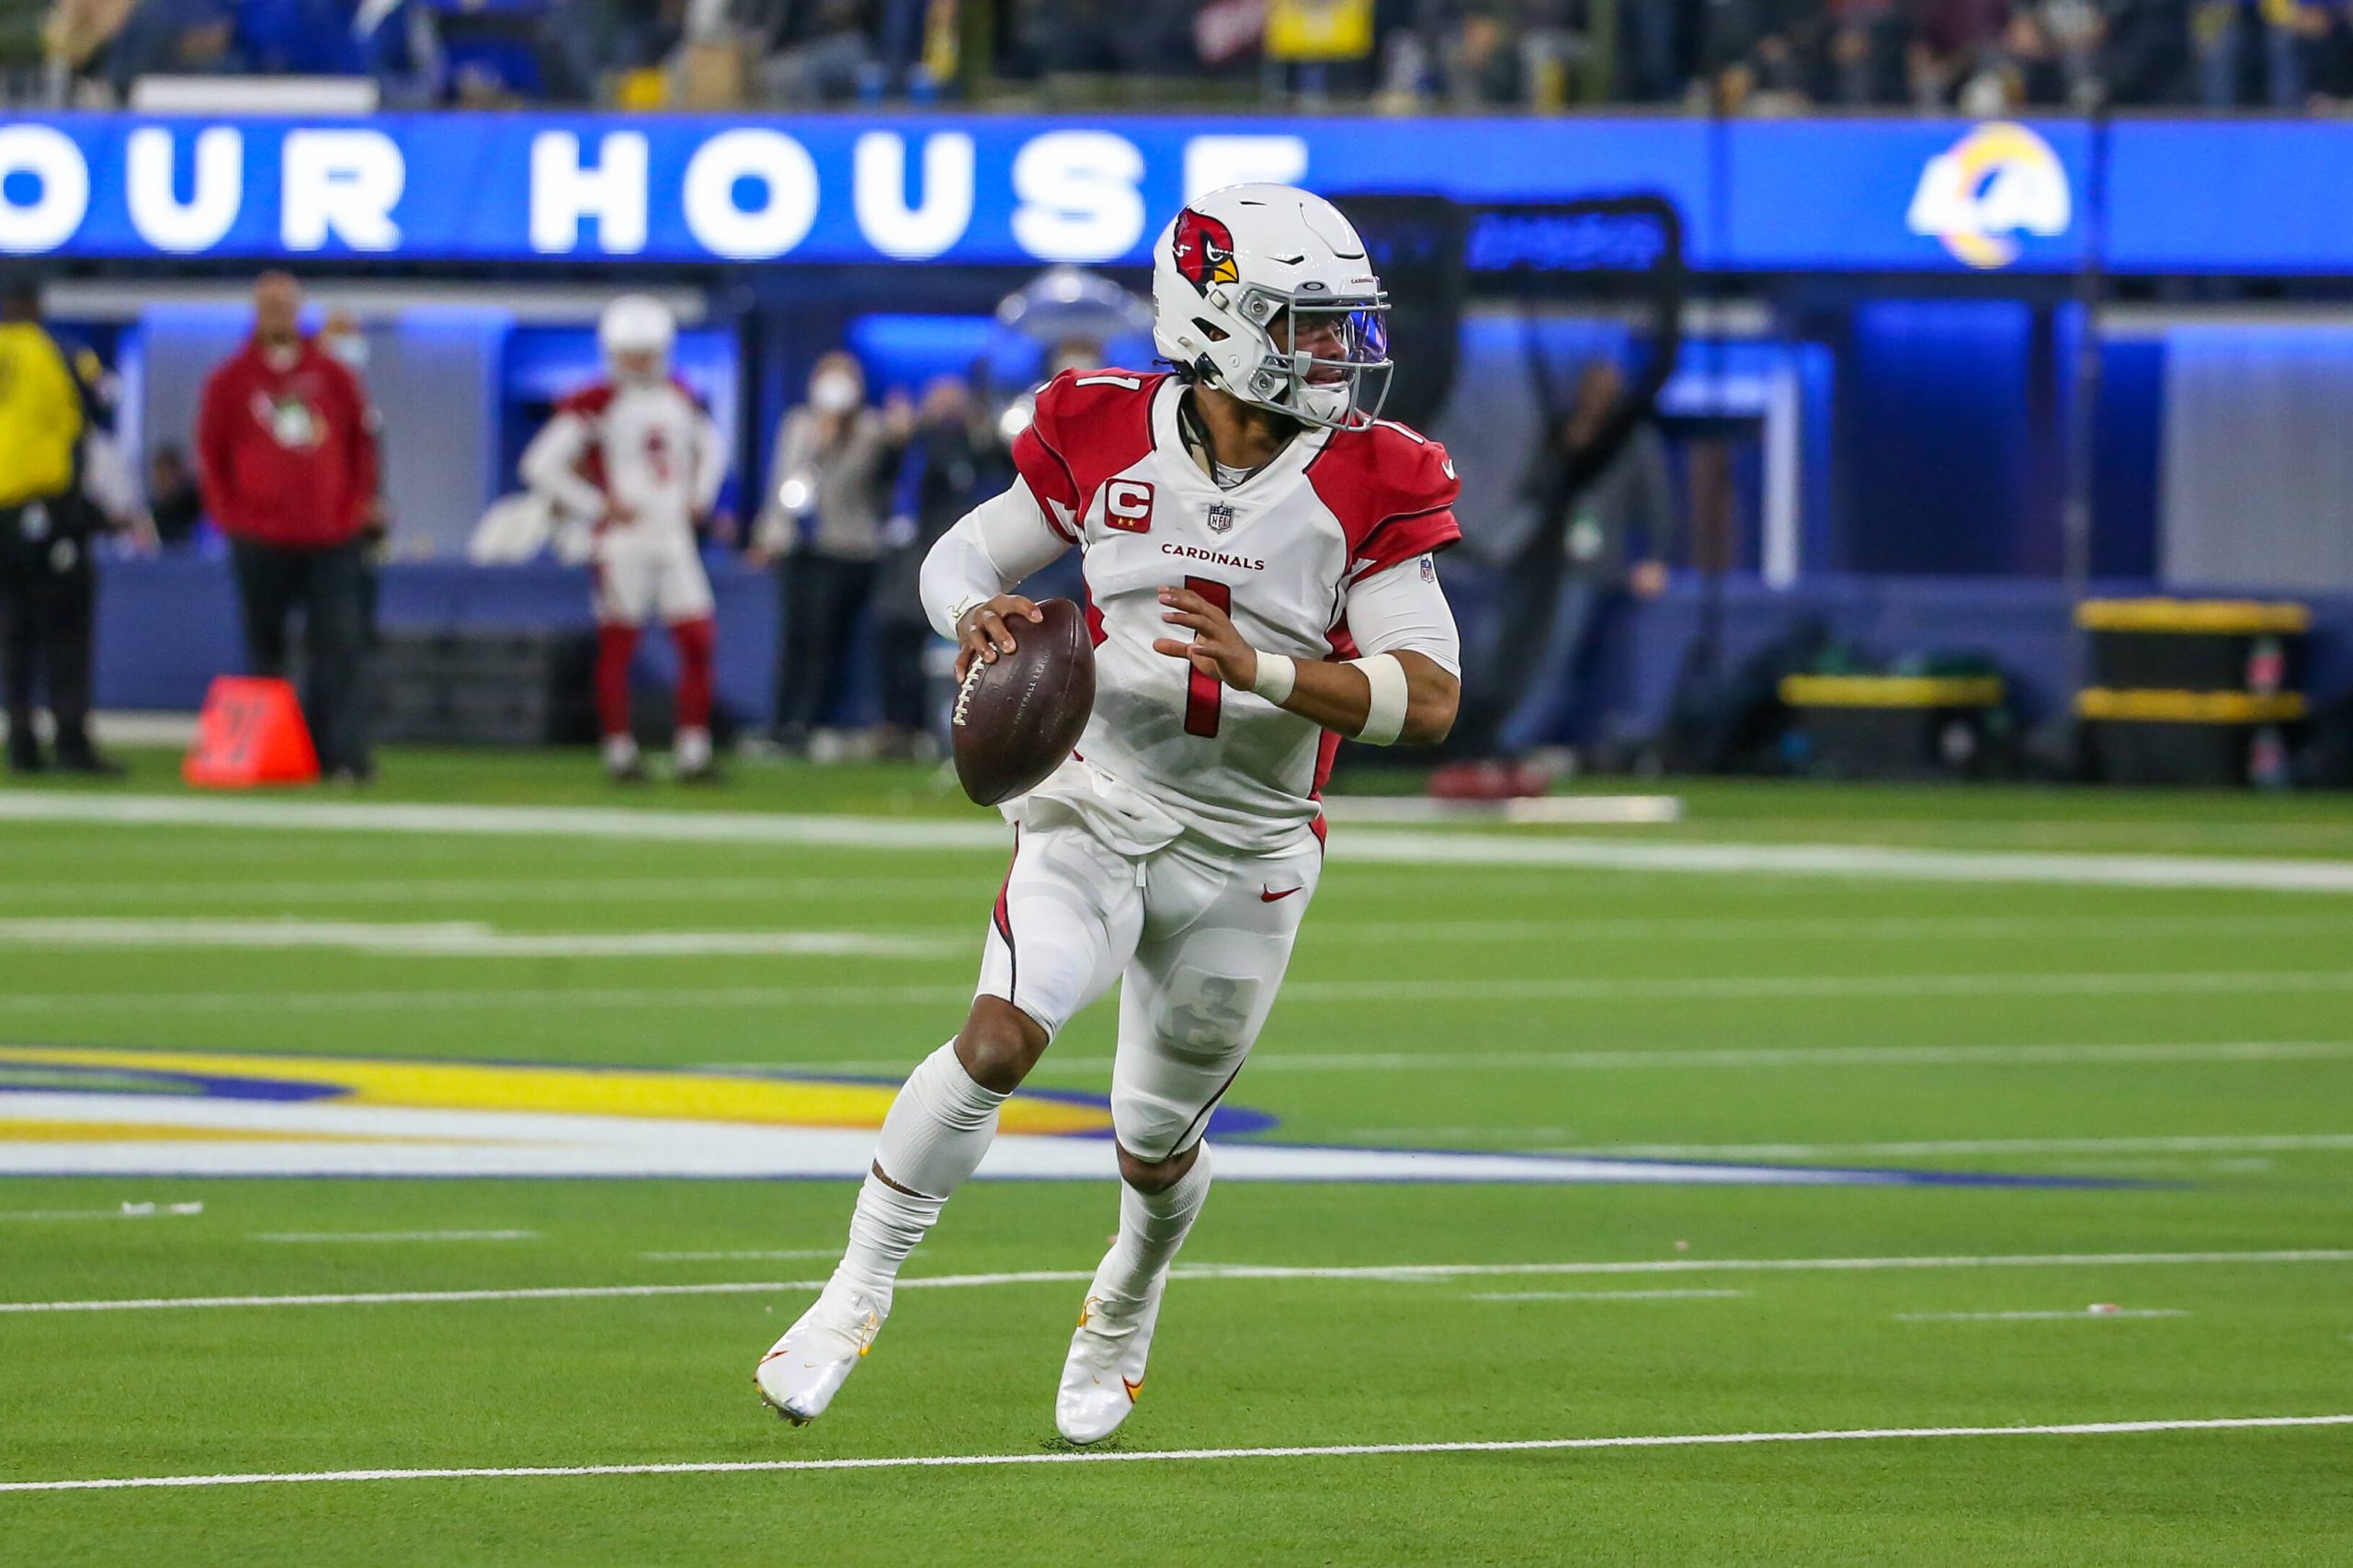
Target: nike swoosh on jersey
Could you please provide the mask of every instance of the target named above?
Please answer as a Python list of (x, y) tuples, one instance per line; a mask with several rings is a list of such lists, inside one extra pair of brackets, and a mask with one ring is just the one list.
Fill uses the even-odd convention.
[(1299, 885), (1279, 891), (1266, 889), (1262, 885), (1261, 903), (1273, 903), (1294, 894), (1302, 890)]

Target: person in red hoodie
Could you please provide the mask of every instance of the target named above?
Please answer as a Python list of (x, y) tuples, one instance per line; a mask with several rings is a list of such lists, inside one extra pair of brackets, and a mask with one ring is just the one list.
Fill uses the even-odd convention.
[(273, 270), (256, 280), (254, 336), (209, 377), (200, 401), (196, 445), (205, 507), (230, 540), (251, 673), (282, 677), (287, 665), (289, 618), (298, 604), (303, 612), (309, 679), (303, 705), (324, 772), (340, 782), (364, 782), (373, 776), (363, 669), (367, 640), (365, 531), (377, 506), (379, 473), (375, 413), (358, 376), (301, 333), (301, 291), (292, 276)]

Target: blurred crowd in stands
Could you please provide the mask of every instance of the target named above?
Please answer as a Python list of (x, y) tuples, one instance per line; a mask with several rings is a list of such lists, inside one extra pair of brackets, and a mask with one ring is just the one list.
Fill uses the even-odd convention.
[(542, 103), (719, 109), (1012, 98), (1049, 107), (1368, 104), (1381, 110), (1559, 109), (1607, 102), (1768, 114), (1823, 107), (1990, 113), (2114, 105), (2325, 111), (2353, 99), (2353, 0), (0, 0), (0, 69), (17, 102), (118, 104), (142, 75), (276, 74), (372, 77), (387, 107)]

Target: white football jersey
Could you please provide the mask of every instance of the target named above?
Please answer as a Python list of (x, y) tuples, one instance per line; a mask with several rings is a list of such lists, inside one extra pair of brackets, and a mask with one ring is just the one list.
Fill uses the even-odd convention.
[(690, 535), (696, 519), (710, 511), (727, 469), (723, 437), (693, 393), (672, 380), (647, 383), (600, 382), (566, 399), (524, 455), (519, 470), (532, 490), (552, 496), (566, 511), (596, 520), (613, 508), (626, 508), (635, 516), (618, 531), (633, 531), (641, 537)]
[[(1347, 622), (1350, 589), (1391, 567), (1430, 573), (1427, 558), (1461, 537), (1451, 509), (1459, 487), (1443, 447), (1392, 421), (1346, 431), (1303, 430), (1267, 465), (1229, 490), (1219, 487), (1187, 449), (1176, 424), (1183, 384), (1166, 374), (1066, 370), (1039, 395), (1034, 423), (1015, 441), (1013, 459), (1050, 524), (1083, 550), (1088, 622), (1096, 645), (1097, 697), (1077, 754), (1084, 764), (1140, 792), (1186, 828), (1241, 852), (1274, 853), (1323, 825), (1318, 800), (1340, 737), (1152, 647), (1154, 640), (1191, 635), (1165, 622), (1156, 592), (1165, 584), (1186, 586), (1224, 608), (1253, 648), (1314, 662), (1359, 656)], [(1072, 787), (1060, 774), (1046, 790)]]

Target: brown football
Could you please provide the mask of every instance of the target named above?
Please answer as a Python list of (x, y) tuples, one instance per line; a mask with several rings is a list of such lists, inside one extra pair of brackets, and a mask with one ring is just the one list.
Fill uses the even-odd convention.
[(951, 713), (951, 738), (958, 778), (969, 798), (990, 807), (1034, 788), (1071, 756), (1091, 713), (1097, 686), (1093, 646), (1081, 608), (1069, 599), (1040, 601), (1041, 622), (1014, 617), (1007, 622), (1017, 648), (991, 663), (974, 661), (959, 688)]

